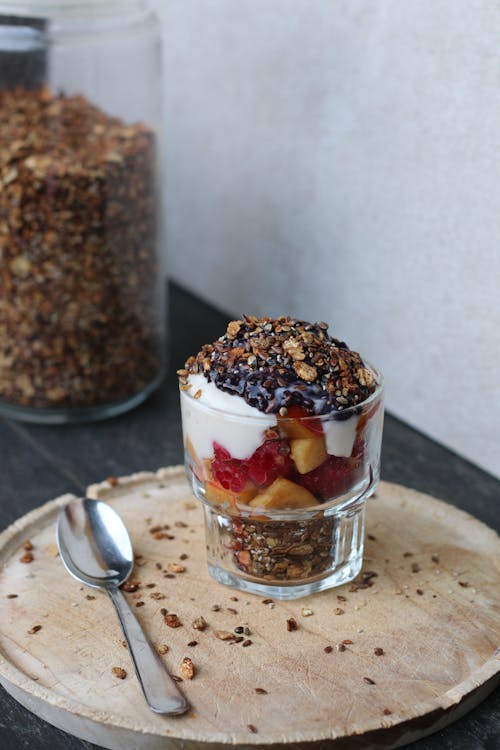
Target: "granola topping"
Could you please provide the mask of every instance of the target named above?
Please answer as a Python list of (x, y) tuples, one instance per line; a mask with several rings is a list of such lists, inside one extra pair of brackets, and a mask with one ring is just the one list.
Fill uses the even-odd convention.
[(196, 356), (190, 357), (178, 374), (181, 385), (187, 385), (190, 374), (202, 374), (219, 389), (241, 397), (251, 406), (270, 414), (279, 413), (291, 406), (301, 406), (310, 414), (318, 415), (345, 409), (360, 404), (374, 391), (376, 384), (373, 373), (368, 369), (358, 353), (350, 350), (345, 343), (329, 335), (325, 323), (314, 324), (288, 317), (281, 317), (277, 319), (244, 316), (241, 320), (231, 321), (225, 334), (212, 344), (206, 344)]

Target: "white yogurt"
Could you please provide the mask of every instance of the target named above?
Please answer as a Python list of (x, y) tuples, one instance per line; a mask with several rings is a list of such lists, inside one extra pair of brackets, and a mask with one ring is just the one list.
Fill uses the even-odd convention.
[[(213, 443), (216, 442), (225, 448), (233, 458), (248, 459), (263, 442), (265, 430), (277, 425), (276, 415), (268, 415), (249, 405), (242, 397), (222, 391), (200, 374), (189, 375), (189, 395), (181, 391), (181, 405), (184, 439), (189, 438), (198, 459), (213, 457)], [(326, 447), (328, 454), (340, 457), (347, 457), (351, 455), (356, 435), (358, 416), (353, 416), (344, 421), (324, 421)], [(203, 409), (203, 405), (225, 412), (218, 414)], [(191, 397), (200, 389), (201, 395), (196, 401)], [(254, 418), (245, 420), (245, 416)]]
[[(184, 438), (189, 437), (198, 459), (213, 457), (213, 442), (216, 442), (228, 450), (233, 458), (242, 459), (249, 458), (264, 440), (264, 433), (267, 429), (276, 425), (276, 415), (268, 415), (251, 406), (240, 396), (230, 394), (219, 389), (202, 375), (189, 375), (190, 390), (189, 395), (181, 391), (181, 404)], [(203, 405), (207, 406), (229, 413), (227, 414), (216, 414), (199, 407)], [(200, 389), (202, 395), (194, 401), (192, 397)], [(252, 417), (256, 419), (245, 420), (244, 417)]]
[(349, 419), (342, 421), (330, 420), (324, 424), (327, 454), (340, 457), (347, 457), (351, 456), (356, 436), (356, 429), (358, 422), (358, 416), (353, 414)]

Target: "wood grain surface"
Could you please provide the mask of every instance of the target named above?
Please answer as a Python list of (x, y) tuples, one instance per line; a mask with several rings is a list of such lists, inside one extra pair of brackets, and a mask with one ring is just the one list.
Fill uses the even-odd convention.
[[(194, 708), (187, 716), (168, 719), (150, 713), (144, 703), (112, 607), (103, 593), (82, 586), (65, 572), (54, 546), (54, 523), (57, 512), (70, 496), (58, 498), (24, 517), (0, 535), (0, 598), (3, 614), (0, 629), (0, 678), (6, 688), (38, 714), (62, 728), (107, 747), (180, 747), (180, 740), (193, 747), (224, 743), (248, 745), (320, 742), (329, 739), (342, 748), (347, 738), (357, 736), (360, 743), (348, 746), (396, 746), (411, 737), (411, 720), (419, 720), (420, 731), (430, 729), (467, 696), (486, 684), (492, 687), (500, 669), (499, 635), (500, 631), (500, 542), (495, 532), (456, 508), (401, 486), (383, 483), (368, 508), (368, 535), (364, 570), (376, 573), (367, 589), (349, 585), (297, 601), (265, 604), (261, 597), (244, 594), (214, 583), (206, 572), (201, 508), (191, 496), (181, 467), (121, 479), (115, 487), (106, 482), (90, 488), (89, 495), (110, 501), (128, 525), (138, 559), (132, 578), (140, 582), (138, 590), (127, 594), (155, 646), (168, 645), (164, 660), (170, 672), (178, 674), (182, 658), (191, 657), (196, 669), (195, 678), (180, 685)], [(249, 647), (216, 638), (215, 631), (233, 632), (240, 625), (250, 628)], [(179, 615), (183, 627), (168, 628), (160, 609)], [(33, 544), (33, 562), (22, 563), (27, 539)], [(209, 625), (203, 632), (193, 629), (192, 622), (202, 615)], [(300, 627), (294, 633), (286, 630), (289, 617), (294, 617)], [(113, 666), (127, 671), (126, 680), (116, 679)], [(149, 529), (166, 525), (161, 539)], [(377, 735), (376, 745), (366, 745), (367, 737)], [(353, 641), (337, 650), (343, 640)]]

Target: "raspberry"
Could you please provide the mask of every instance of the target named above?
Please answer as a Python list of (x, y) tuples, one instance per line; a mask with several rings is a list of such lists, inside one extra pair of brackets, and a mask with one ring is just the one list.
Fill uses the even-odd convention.
[(281, 440), (267, 440), (259, 446), (249, 459), (245, 461), (248, 471), (248, 477), (257, 484), (261, 486), (267, 486), (271, 484), (279, 477), (283, 477), (288, 475), (292, 468), (292, 462), (289, 455), (289, 449), (288, 442), (283, 439)]
[(347, 491), (351, 485), (355, 482), (355, 476), (353, 471), (353, 467), (349, 459), (341, 458), (335, 456), (331, 456), (318, 467), (312, 471), (302, 475), (297, 475), (295, 481), (305, 487), (321, 500), (327, 500), (337, 495)]
[(215, 441), (213, 445), (214, 451), (214, 457), (211, 468), (213, 473), (213, 477), (223, 488), (235, 493), (241, 492), (247, 484), (248, 478), (248, 472), (244, 461), (237, 459), (231, 458), (230, 453)]

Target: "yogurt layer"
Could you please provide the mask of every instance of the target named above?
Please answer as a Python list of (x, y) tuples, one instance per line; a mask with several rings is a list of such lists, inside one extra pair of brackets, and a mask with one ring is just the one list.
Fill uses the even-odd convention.
[[(241, 397), (222, 391), (200, 374), (191, 374), (188, 381), (191, 386), (189, 394), (181, 391), (181, 406), (184, 431), (184, 437), (189, 439), (199, 459), (213, 457), (213, 443), (216, 442), (225, 448), (233, 458), (245, 459), (250, 457), (265, 439), (264, 432), (277, 425), (276, 415), (272, 414), (268, 415), (251, 406)], [(340, 421), (331, 420), (323, 422), (327, 453), (339, 457), (347, 457), (351, 455), (356, 435), (358, 416), (352, 416), (348, 420)], [(218, 410), (220, 414), (205, 410), (203, 405)], [(193, 396), (198, 390), (202, 391), (200, 397), (194, 401)], [(253, 419), (244, 420), (245, 416)]]
[[(245, 459), (250, 457), (264, 440), (264, 432), (277, 424), (276, 415), (268, 415), (251, 406), (243, 399), (236, 395), (232, 395), (219, 389), (200, 374), (191, 374), (188, 381), (191, 386), (188, 394), (181, 391), (181, 408), (185, 440), (188, 436), (199, 459), (213, 457), (213, 443), (216, 442), (228, 450), (233, 458)], [(205, 410), (204, 406), (219, 410), (220, 414)], [(200, 397), (194, 401), (193, 396), (198, 390), (202, 390)], [(245, 420), (246, 416), (254, 419)]]

